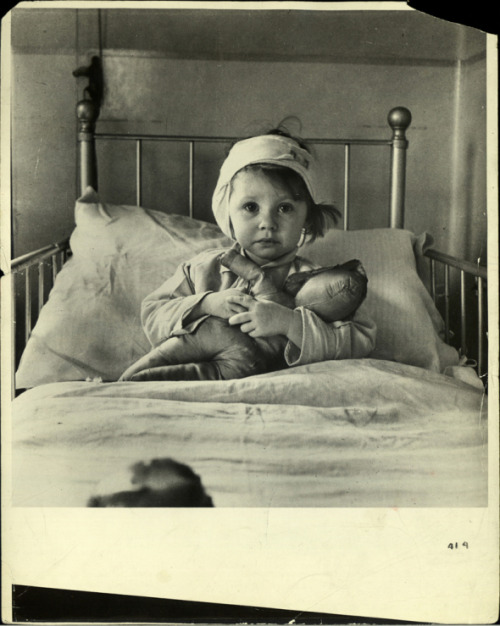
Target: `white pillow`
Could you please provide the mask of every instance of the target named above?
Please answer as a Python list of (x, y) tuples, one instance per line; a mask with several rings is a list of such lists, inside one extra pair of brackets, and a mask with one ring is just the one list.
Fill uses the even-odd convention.
[(303, 255), (321, 265), (342, 262), (351, 258), (360, 258), (368, 275), (368, 295), (362, 306), (364, 311), (377, 322), (377, 341), (372, 357), (387, 360), (391, 360), (442, 372), (447, 366), (458, 365), (458, 352), (444, 342), (444, 323), (430, 295), (417, 272), (417, 262), (421, 260), (426, 248), (432, 245), (432, 238), (425, 233), (417, 237), (409, 231), (398, 229), (375, 229), (347, 231), (330, 230), (326, 236), (303, 248)]
[[(70, 241), (72, 256), (58, 275), (48, 301), (43, 308), (23, 354), (16, 376), (16, 388), (28, 388), (44, 383), (100, 377), (105, 381), (115, 381), (129, 365), (150, 349), (140, 323), (140, 308), (143, 298), (171, 275), (179, 264), (206, 249), (232, 245), (217, 226), (178, 215), (169, 215), (139, 207), (102, 203), (94, 191), (90, 189), (76, 203), (75, 214), (76, 226)], [(378, 325), (377, 346), (373, 357), (392, 360), (438, 371), (458, 363), (458, 354), (441, 340), (442, 321), (416, 271), (415, 254), (421, 254), (425, 237), (418, 238), (404, 230), (380, 229), (364, 231), (330, 231), (326, 237), (304, 247), (300, 254), (322, 265), (329, 265), (355, 258), (362, 260), (368, 275), (368, 296), (363, 306)]]

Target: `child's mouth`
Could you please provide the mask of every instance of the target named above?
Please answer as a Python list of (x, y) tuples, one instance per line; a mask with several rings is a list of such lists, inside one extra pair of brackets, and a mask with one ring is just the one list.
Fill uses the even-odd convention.
[(279, 244), (279, 241), (271, 238), (262, 238), (264, 239), (257, 240), (256, 243), (262, 245), (268, 245), (270, 246)]

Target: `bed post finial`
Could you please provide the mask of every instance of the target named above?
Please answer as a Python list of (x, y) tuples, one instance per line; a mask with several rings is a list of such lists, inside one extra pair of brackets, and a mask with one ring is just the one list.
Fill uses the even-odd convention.
[(388, 117), (388, 122), (391, 127), (395, 133), (402, 133), (402, 138), (404, 138), (406, 129), (410, 126), (412, 119), (411, 113), (408, 108), (402, 107), (395, 107), (389, 112)]
[(393, 131), (391, 146), (391, 175), (390, 228), (404, 228), (404, 213), (406, 161), (406, 154), (408, 143), (406, 136), (406, 129), (410, 126), (412, 119), (411, 113), (406, 107), (395, 107), (388, 114), (388, 122)]
[(76, 111), (78, 122), (79, 164), (80, 176), (80, 195), (90, 186), (97, 190), (97, 161), (94, 135), (96, 122), (98, 118), (103, 97), (103, 77), (101, 59), (94, 55), (89, 66), (80, 67), (73, 71), (73, 76), (88, 78), (88, 84), (84, 90), (84, 98), (77, 103)]

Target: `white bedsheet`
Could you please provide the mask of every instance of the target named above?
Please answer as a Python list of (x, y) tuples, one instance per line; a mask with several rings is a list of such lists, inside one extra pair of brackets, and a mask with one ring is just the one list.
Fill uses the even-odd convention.
[(392, 362), (367, 359), (327, 362), (234, 381), (185, 383), (171, 382), (129, 383), (70, 382), (47, 384), (25, 392), (14, 401), (12, 414), (13, 472), (13, 506), (85, 506), (100, 480), (135, 462), (166, 456), (191, 466), (199, 475), (217, 507), (454, 507), (487, 506), (487, 402), (484, 393), (471, 385), (441, 374)]

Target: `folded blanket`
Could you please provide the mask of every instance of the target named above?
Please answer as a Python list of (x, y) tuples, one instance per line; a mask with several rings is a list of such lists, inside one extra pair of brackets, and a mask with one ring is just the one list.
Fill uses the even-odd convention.
[(114, 383), (68, 382), (45, 385), (23, 393), (13, 404), (13, 490), (14, 506), (85, 506), (102, 479), (133, 464), (157, 458), (171, 458), (192, 468), (201, 478), (216, 507), (285, 506), (290, 507), (411, 506), (485, 506), (487, 502), (487, 401), (482, 391), (457, 379), (416, 367), (385, 361), (368, 359), (326, 362), (233, 381)]

